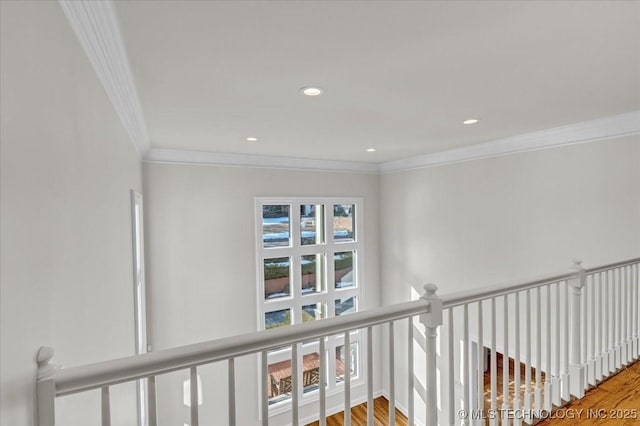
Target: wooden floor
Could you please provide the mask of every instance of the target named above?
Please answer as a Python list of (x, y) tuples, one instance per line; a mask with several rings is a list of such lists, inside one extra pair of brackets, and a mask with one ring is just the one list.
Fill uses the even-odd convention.
[[(504, 359), (502, 354), (496, 353), (497, 367), (496, 371), (497, 379), (497, 385), (496, 389), (497, 393), (497, 408), (500, 409), (504, 401), (503, 390), (503, 377)], [(509, 405), (512, 406), (515, 398), (515, 363), (514, 359), (509, 358)], [(491, 407), (491, 373), (490, 369), (484, 375), (484, 408), (486, 413)], [(524, 402), (526, 387), (525, 383), (526, 373), (526, 364), (520, 363), (520, 400)], [(536, 375), (535, 368), (531, 368), (531, 383), (528, 391), (533, 394), (536, 383), (535, 379)], [(541, 381), (540, 385), (543, 386), (546, 376), (544, 372), (541, 372)]]
[[(382, 396), (374, 400), (374, 426), (387, 426), (389, 417), (388, 400)], [(352, 425), (357, 426), (365, 426), (367, 423), (367, 404), (364, 403), (359, 405), (352, 407), (351, 411), (352, 421)], [(327, 426), (342, 426), (344, 423), (344, 413), (341, 412), (327, 418)], [(400, 412), (396, 408), (396, 425), (403, 426), (407, 426), (407, 418)], [(315, 426), (320, 425), (318, 421), (308, 424), (311, 426)]]
[[(575, 418), (556, 418), (544, 420), (536, 425), (541, 426), (553, 426), (576, 425), (597, 426), (606, 425), (623, 426), (640, 425), (640, 360), (636, 362), (602, 383), (597, 387), (588, 391), (584, 398), (572, 402), (562, 408), (558, 413), (564, 416), (571, 414)], [(627, 418), (612, 418), (612, 415)], [(597, 411), (601, 416), (594, 415)]]
[[(614, 376), (603, 382), (597, 387), (587, 392), (584, 398), (572, 402), (555, 413), (556, 418), (548, 419), (537, 423), (537, 426), (561, 426), (570, 425), (603, 426), (607, 425), (620, 426), (640, 426), (640, 361), (637, 361)], [(374, 400), (374, 426), (388, 426), (388, 402), (386, 398), (380, 397)], [(367, 403), (352, 407), (352, 425), (357, 426), (366, 425), (367, 413)], [(344, 417), (342, 412), (327, 418), (327, 426), (342, 426)], [(498, 363), (498, 373), (499, 403), (502, 403), (502, 359)], [(407, 426), (407, 418), (396, 409), (396, 425)], [(511, 359), (510, 368), (510, 388), (513, 393), (514, 364)], [(487, 389), (485, 393), (485, 408), (490, 396)], [(485, 390), (491, 377), (487, 374), (485, 378)], [(318, 426), (319, 422), (314, 422), (309, 426)], [(613, 419), (612, 415), (619, 417), (627, 417)], [(524, 378), (523, 370), (520, 375)], [(557, 418), (561, 416), (566, 418)]]

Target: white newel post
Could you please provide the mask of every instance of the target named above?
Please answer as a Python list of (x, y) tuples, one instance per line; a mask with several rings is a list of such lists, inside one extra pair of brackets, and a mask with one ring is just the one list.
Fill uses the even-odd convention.
[(582, 289), (585, 285), (586, 275), (580, 260), (574, 260), (574, 264), (572, 268), (576, 271), (575, 277), (570, 280), (571, 290), (571, 308), (570, 363), (570, 390), (572, 395), (581, 399), (584, 395), (586, 382), (585, 367), (582, 362), (582, 355), (581, 350), (582, 346), (581, 339), (581, 299)]
[(37, 379), (37, 426), (55, 426), (55, 374), (59, 367), (54, 364), (49, 364), (55, 353), (54, 349), (49, 347), (41, 347), (38, 352), (37, 357), (38, 368)]
[(437, 348), (436, 344), (437, 332), (438, 327), (443, 324), (442, 309), (443, 304), (440, 297), (436, 295), (437, 286), (433, 284), (424, 284), (425, 294), (421, 297), (430, 302), (430, 309), (428, 314), (420, 315), (420, 321), (425, 327), (426, 347), (425, 345), (426, 365), (426, 409), (425, 426), (435, 426), (438, 424), (437, 403)]

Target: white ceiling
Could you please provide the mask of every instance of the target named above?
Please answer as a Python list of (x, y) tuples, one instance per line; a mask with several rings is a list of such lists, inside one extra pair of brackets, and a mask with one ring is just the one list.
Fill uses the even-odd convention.
[[(143, 1), (116, 2), (116, 9), (153, 148), (370, 162), (376, 163), (427, 154), (640, 109), (640, 2), (576, 2), (472, 1), (438, 2), (236, 1)], [(300, 95), (298, 89), (309, 84), (326, 89), (322, 97), (311, 98)], [(463, 119), (481, 117), (479, 125), (461, 125)], [(247, 136), (257, 136), (260, 142), (245, 142)], [(364, 152), (367, 147), (376, 147), (377, 153)]]

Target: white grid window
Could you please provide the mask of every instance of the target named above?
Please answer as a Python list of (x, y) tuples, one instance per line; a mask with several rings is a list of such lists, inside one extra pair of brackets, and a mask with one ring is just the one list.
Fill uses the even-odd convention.
[[(256, 233), (258, 308), (258, 329), (263, 330), (327, 318), (357, 312), (361, 304), (363, 244), (362, 199), (330, 198), (256, 198)], [(315, 398), (319, 384), (319, 361), (322, 356), (328, 365), (326, 381), (329, 390), (341, 388), (346, 367), (350, 367), (351, 375), (357, 378), (360, 374), (362, 339), (359, 332), (352, 332), (350, 351), (344, 349), (344, 335), (331, 336), (325, 339), (325, 354), (319, 354), (318, 340), (298, 345), (298, 374), (300, 386), (298, 390), (292, 390), (291, 347), (269, 352), (268, 364), (270, 405), (274, 410), (281, 402), (289, 400), (293, 391), (297, 391), (301, 400)]]

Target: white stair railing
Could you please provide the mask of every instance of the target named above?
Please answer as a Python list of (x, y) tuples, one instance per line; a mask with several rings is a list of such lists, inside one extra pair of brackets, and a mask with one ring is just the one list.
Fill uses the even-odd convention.
[[(425, 285), (425, 294), (418, 300), (322, 320), (71, 368), (58, 369), (50, 362), (53, 356), (52, 348), (41, 348), (38, 354), (37, 409), (39, 426), (55, 426), (55, 398), (101, 388), (102, 426), (111, 426), (110, 386), (146, 378), (149, 388), (148, 418), (150, 426), (157, 426), (156, 376), (179, 370), (190, 370), (190, 425), (199, 425), (197, 369), (201, 365), (226, 361), (228, 366), (228, 425), (235, 426), (237, 421), (235, 358), (259, 353), (262, 360), (261, 420), (263, 425), (269, 425), (269, 393), (267, 352), (287, 345), (292, 347), (292, 387), (297, 390), (299, 383), (296, 351), (300, 342), (318, 339), (320, 355), (319, 366), (320, 376), (318, 410), (321, 426), (326, 425), (326, 375), (328, 367), (324, 338), (344, 332), (345, 348), (349, 347), (350, 331), (363, 329), (367, 331), (367, 425), (373, 425), (373, 327), (386, 325), (389, 337), (388, 378), (389, 424), (395, 424), (395, 369), (406, 361), (408, 390), (406, 412), (410, 425), (416, 422), (414, 396), (414, 317), (418, 316), (425, 329), (425, 425), (450, 424), (529, 424), (568, 402), (571, 397), (581, 398), (585, 391), (638, 358), (640, 330), (638, 269), (640, 262), (639, 258), (584, 270), (577, 260), (571, 272), (543, 277), (538, 279), (456, 293), (438, 298), (434, 284)], [(401, 360), (396, 354), (395, 322), (408, 321), (407, 357)], [(344, 393), (345, 425), (350, 425), (351, 387), (350, 368), (345, 368)], [(298, 392), (292, 392), (291, 424), (299, 425)], [(437, 337), (438, 327), (442, 330), (438, 357)], [(499, 377), (498, 359), (502, 359), (502, 378)]]
[[(191, 373), (191, 383), (190, 426), (198, 426), (199, 420), (197, 381), (197, 366), (228, 360), (229, 369), (228, 393), (229, 397), (229, 425), (236, 425), (235, 382), (234, 359), (244, 355), (261, 354), (262, 360), (261, 377), (265, 379), (261, 393), (262, 425), (269, 425), (267, 351), (289, 345), (294, 352), (293, 363), (297, 359), (295, 353), (298, 343), (318, 338), (322, 354), (325, 337), (344, 332), (345, 347), (349, 347), (350, 331), (364, 328), (368, 330), (368, 343), (372, 338), (371, 327), (383, 324), (388, 324), (408, 318), (411, 323), (414, 316), (418, 316), (427, 329), (427, 355), (426, 359), (427, 409), (425, 416), (428, 425), (437, 425), (436, 403), (437, 399), (436, 376), (436, 332), (442, 321), (442, 302), (436, 295), (436, 286), (425, 285), (425, 295), (418, 300), (333, 318), (196, 344), (77, 367), (57, 370), (50, 362), (53, 356), (52, 348), (41, 348), (38, 356), (39, 374), (37, 383), (38, 405), (38, 426), (55, 426), (54, 401), (58, 397), (102, 388), (102, 426), (110, 426), (110, 400), (109, 387), (115, 384), (149, 378), (149, 408), (156, 407), (155, 378), (159, 375), (183, 369), (189, 369)], [(371, 343), (369, 343), (367, 376), (368, 424), (373, 424), (373, 368)], [(345, 382), (344, 401), (345, 413), (350, 413), (350, 368), (345, 368)], [(321, 384), (320, 389), (319, 413), (322, 424), (326, 414), (324, 388)], [(296, 396), (292, 392), (292, 425), (299, 425)], [(150, 426), (157, 426), (157, 412), (149, 412)], [(320, 370), (326, 372), (326, 356), (321, 356), (320, 361)], [(294, 383), (299, 380), (295, 364), (291, 370)], [(349, 416), (345, 415), (345, 426), (350, 424)]]

